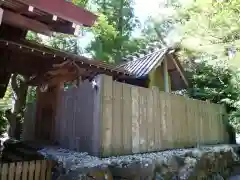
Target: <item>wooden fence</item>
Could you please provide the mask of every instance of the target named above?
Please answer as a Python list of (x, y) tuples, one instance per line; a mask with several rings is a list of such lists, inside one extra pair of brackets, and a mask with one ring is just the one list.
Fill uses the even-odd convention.
[[(113, 81), (111, 77), (104, 75), (99, 75), (96, 79), (99, 88), (94, 88), (91, 83), (85, 81), (79, 87), (60, 92), (54, 123), (45, 118), (45, 126), (38, 127), (32, 115), (27, 116), (24, 133), (24, 137), (35, 136), (33, 125), (39, 129), (52, 124), (51, 132), (43, 131), (42, 137), (49, 137), (44, 134), (54, 134), (52, 142), (56, 142), (59, 146), (73, 150), (87, 152), (92, 155), (99, 156), (105, 156), (131, 154), (136, 153), (156, 151), (173, 148), (179, 148), (195, 146), (199, 144), (208, 144), (227, 143), (227, 135), (223, 121), (224, 110), (223, 106), (209, 103), (167, 93), (161, 92), (156, 88), (151, 89), (138, 87), (123, 83)], [(46, 130), (50, 131), (50, 127)]]
[[(66, 91), (60, 91), (59, 102), (55, 123), (55, 140), (61, 147), (66, 148), (77, 151), (81, 151), (90, 153), (92, 155), (98, 155), (99, 135), (98, 131), (99, 127), (99, 119), (100, 91), (93, 88), (91, 83), (87, 79), (78, 87), (71, 88)], [(95, 80), (98, 82), (98, 79)]]
[(1, 180), (51, 180), (52, 178), (52, 162), (50, 161), (44, 160), (41, 160), (37, 161), (32, 161), (28, 162), (28, 161), (13, 163), (7, 163), (1, 164), (0, 177)]
[(104, 76), (102, 83), (102, 97), (101, 132), (101, 140), (102, 156), (130, 154), (135, 153), (157, 151), (166, 149), (186, 147), (195, 146), (199, 144), (212, 144), (223, 143), (227, 141), (227, 135), (223, 121), (224, 110), (223, 106), (202, 101), (192, 99), (163, 92), (159, 92), (157, 88), (150, 89), (138, 87), (114, 81), (108, 76)]

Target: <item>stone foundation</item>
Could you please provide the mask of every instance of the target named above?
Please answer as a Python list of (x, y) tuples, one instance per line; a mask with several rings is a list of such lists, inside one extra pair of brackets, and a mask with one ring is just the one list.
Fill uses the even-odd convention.
[(43, 149), (40, 152), (46, 157), (57, 161), (59, 165), (58, 168), (58, 175), (60, 180), (86, 179), (109, 180), (116, 179), (120, 180), (124, 179), (133, 180), (147, 179), (166, 180), (200, 180), (204, 179), (208, 180), (224, 180), (230, 178), (235, 168), (239, 165), (238, 146), (234, 145), (233, 146), (227, 145), (220, 145), (218, 146), (212, 146), (189, 149), (182, 149), (151, 153), (105, 158), (101, 159), (96, 157), (90, 156), (86, 153), (80, 153), (51, 147)]

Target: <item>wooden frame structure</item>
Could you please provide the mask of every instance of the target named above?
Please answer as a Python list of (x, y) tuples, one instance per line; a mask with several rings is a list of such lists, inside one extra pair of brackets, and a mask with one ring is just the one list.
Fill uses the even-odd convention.
[(2, 20), (4, 21), (2, 22), (15, 27), (27, 30), (31, 30), (48, 35), (51, 35), (52, 32), (60, 32), (69, 34), (73, 34), (77, 26), (81, 25), (89, 27), (93, 25), (96, 20), (97, 16), (94, 14), (82, 8), (78, 7), (74, 5), (70, 2), (59, 0), (50, 0), (52, 1), (44, 0), (5, 0), (0, 3), (3, 13)]
[[(165, 92), (161, 92), (156, 88), (145, 88), (124, 83), (113, 80), (112, 76), (99, 75), (94, 79), (96, 82), (96, 87), (92, 86), (92, 83), (86, 80), (79, 86), (71, 88), (65, 91), (59, 88), (45, 92), (38, 92), (39, 98), (36, 105), (37, 115), (36, 121), (32, 123), (33, 118), (26, 122), (26, 129), (36, 129), (32, 131), (25, 131), (24, 136), (28, 140), (44, 142), (48, 141), (58, 145), (63, 148), (69, 149), (82, 152), (87, 152), (93, 155), (103, 157), (115, 155), (122, 155), (158, 151), (168, 149), (192, 147), (200, 145), (224, 143), (228, 143), (228, 134), (225, 127), (224, 120), (225, 111), (223, 106), (179, 96)], [(29, 112), (31, 115), (32, 107)], [(40, 118), (37, 117), (41, 114)]]

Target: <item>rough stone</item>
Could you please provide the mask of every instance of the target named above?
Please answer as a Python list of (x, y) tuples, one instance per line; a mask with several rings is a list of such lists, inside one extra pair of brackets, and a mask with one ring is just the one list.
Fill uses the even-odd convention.
[(232, 167), (239, 163), (239, 159), (237, 153), (239, 147), (224, 145), (220, 145), (218, 146), (211, 146), (188, 149), (171, 150), (153, 153), (138, 154), (125, 156), (112, 157), (100, 159), (100, 158), (90, 156), (86, 153), (75, 152), (57, 148), (46, 148), (40, 151), (45, 157), (50, 158), (59, 162), (59, 169), (64, 169), (59, 175), (59, 180), (81, 179), (80, 176), (84, 179), (88, 179), (92, 177), (99, 180), (123, 179), (134, 180), (144, 179), (163, 180), (199, 180), (204, 179), (219, 180), (233, 178), (232, 180), (236, 180), (237, 176), (231, 177)]

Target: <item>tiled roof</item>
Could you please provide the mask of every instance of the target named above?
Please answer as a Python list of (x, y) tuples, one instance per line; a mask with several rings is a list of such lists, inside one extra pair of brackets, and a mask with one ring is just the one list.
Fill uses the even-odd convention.
[(167, 48), (164, 48), (155, 50), (154, 51), (144, 55), (141, 57), (135, 57), (133, 58), (137, 58), (132, 60), (127, 58), (127, 62), (118, 65), (116, 69), (122, 69), (128, 72), (132, 75), (138, 78), (141, 77), (148, 75), (153, 68), (162, 61), (164, 56), (168, 50)]

